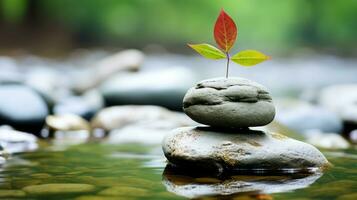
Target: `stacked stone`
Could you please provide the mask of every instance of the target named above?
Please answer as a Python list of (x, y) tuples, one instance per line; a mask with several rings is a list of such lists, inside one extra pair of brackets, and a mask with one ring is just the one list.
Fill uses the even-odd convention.
[(192, 119), (197, 122), (208, 126), (185, 127), (174, 130), (166, 136), (163, 142), (163, 149), (164, 153), (171, 165), (187, 168), (193, 168), (210, 171), (253, 170), (278, 170), (293, 169), (297, 170), (313, 168), (322, 168), (328, 166), (328, 162), (321, 152), (311, 145), (292, 139), (280, 134), (250, 129), (252, 127), (263, 126), (268, 124), (273, 121), (275, 114), (275, 108), (270, 95), (265, 87), (257, 83), (247, 79), (239, 78), (217, 78), (202, 81), (188, 91), (185, 96), (183, 102), (183, 108), (185, 113)]

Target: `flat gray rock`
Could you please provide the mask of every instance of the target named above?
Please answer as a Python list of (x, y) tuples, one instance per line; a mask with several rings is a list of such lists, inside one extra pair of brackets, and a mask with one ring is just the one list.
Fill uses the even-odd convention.
[(259, 170), (308, 170), (329, 167), (329, 163), (322, 153), (314, 147), (306, 143), (295, 140), (280, 134), (247, 129), (242, 129), (238, 131), (218, 131), (210, 127), (185, 127), (176, 129), (166, 136), (163, 142), (163, 150), (166, 157), (171, 164), (181, 167), (191, 168), (210, 171), (216, 171), (221, 172), (225, 171), (246, 170), (250, 171)]
[(270, 123), (274, 119), (275, 113), (275, 108), (273, 104), (270, 95), (265, 87), (247, 79), (233, 77), (231, 78), (218, 78), (201, 81), (194, 87), (189, 90), (186, 94), (183, 101), (183, 108), (185, 113), (191, 118), (197, 122), (207, 125), (219, 127), (247, 127), (262, 126)]

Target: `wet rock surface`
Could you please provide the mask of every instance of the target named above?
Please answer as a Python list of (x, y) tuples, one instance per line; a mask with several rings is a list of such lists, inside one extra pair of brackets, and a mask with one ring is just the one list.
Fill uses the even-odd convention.
[(277, 133), (271, 133), (246, 129), (238, 130), (228, 130), (216, 129), (208, 127), (186, 127), (173, 130), (163, 141), (163, 150), (166, 157), (172, 165), (188, 168), (193, 168), (203, 170), (211, 170), (220, 172), (225, 171), (238, 171), (271, 170), (297, 169), (326, 168), (329, 164), (325, 157), (313, 146), (287, 137)]
[(232, 128), (262, 126), (268, 124), (274, 119), (275, 113), (275, 108), (272, 102), (272, 98), (265, 87), (247, 79), (233, 77), (228, 79), (224, 78), (218, 78), (205, 80), (200, 82), (194, 87), (189, 90), (184, 97), (183, 104), (184, 112), (195, 121), (207, 125), (219, 127), (228, 127)]
[(27, 131), (31, 131), (35, 133), (40, 131), (45, 121), (45, 119), (48, 114), (48, 109), (46, 104), (44, 100), (35, 91), (28, 87), (23, 85), (9, 84), (4, 85), (0, 85), (0, 125), (9, 125), (13, 127), (18, 130)]

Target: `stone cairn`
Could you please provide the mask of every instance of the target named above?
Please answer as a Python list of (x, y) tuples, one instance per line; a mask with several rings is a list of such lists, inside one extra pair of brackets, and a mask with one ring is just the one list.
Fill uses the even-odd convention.
[(193, 120), (203, 125), (192, 127), (183, 127), (174, 130), (163, 139), (163, 151), (171, 166), (202, 171), (215, 171), (220, 173), (228, 171), (241, 171), (288, 170), (289, 172), (299, 170), (320, 169), (329, 165), (329, 163), (322, 153), (313, 146), (278, 133), (250, 129), (250, 127), (264, 126), (273, 121), (275, 114), (275, 108), (270, 95), (265, 87), (257, 83), (247, 79), (234, 77), (230, 78), (218, 78), (201, 81), (195, 86), (188, 90), (183, 101), (183, 108), (185, 113)]

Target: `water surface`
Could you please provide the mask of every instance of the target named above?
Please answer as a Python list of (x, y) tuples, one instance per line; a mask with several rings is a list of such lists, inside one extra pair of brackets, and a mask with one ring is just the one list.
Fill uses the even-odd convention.
[[(189, 198), (204, 199), (330, 199), (357, 199), (357, 171), (356, 167), (357, 151), (353, 149), (342, 151), (323, 151), (334, 167), (324, 172), (311, 175), (306, 174), (284, 175), (244, 175), (240, 174), (218, 178), (196, 175), (190, 175), (166, 168), (166, 161), (161, 152), (161, 148), (157, 145), (149, 146), (134, 144), (110, 145), (99, 142), (92, 142), (68, 147), (44, 144), (38, 151), (13, 155), (7, 163), (0, 168), (0, 199), (121, 199), (185, 199)], [(23, 188), (33, 185), (50, 184), (54, 183), (65, 184), (75, 183), (93, 185), (94, 189), (90, 191), (67, 192), (63, 189), (53, 192), (49, 187), (42, 193), (31, 194), (23, 192)]]

